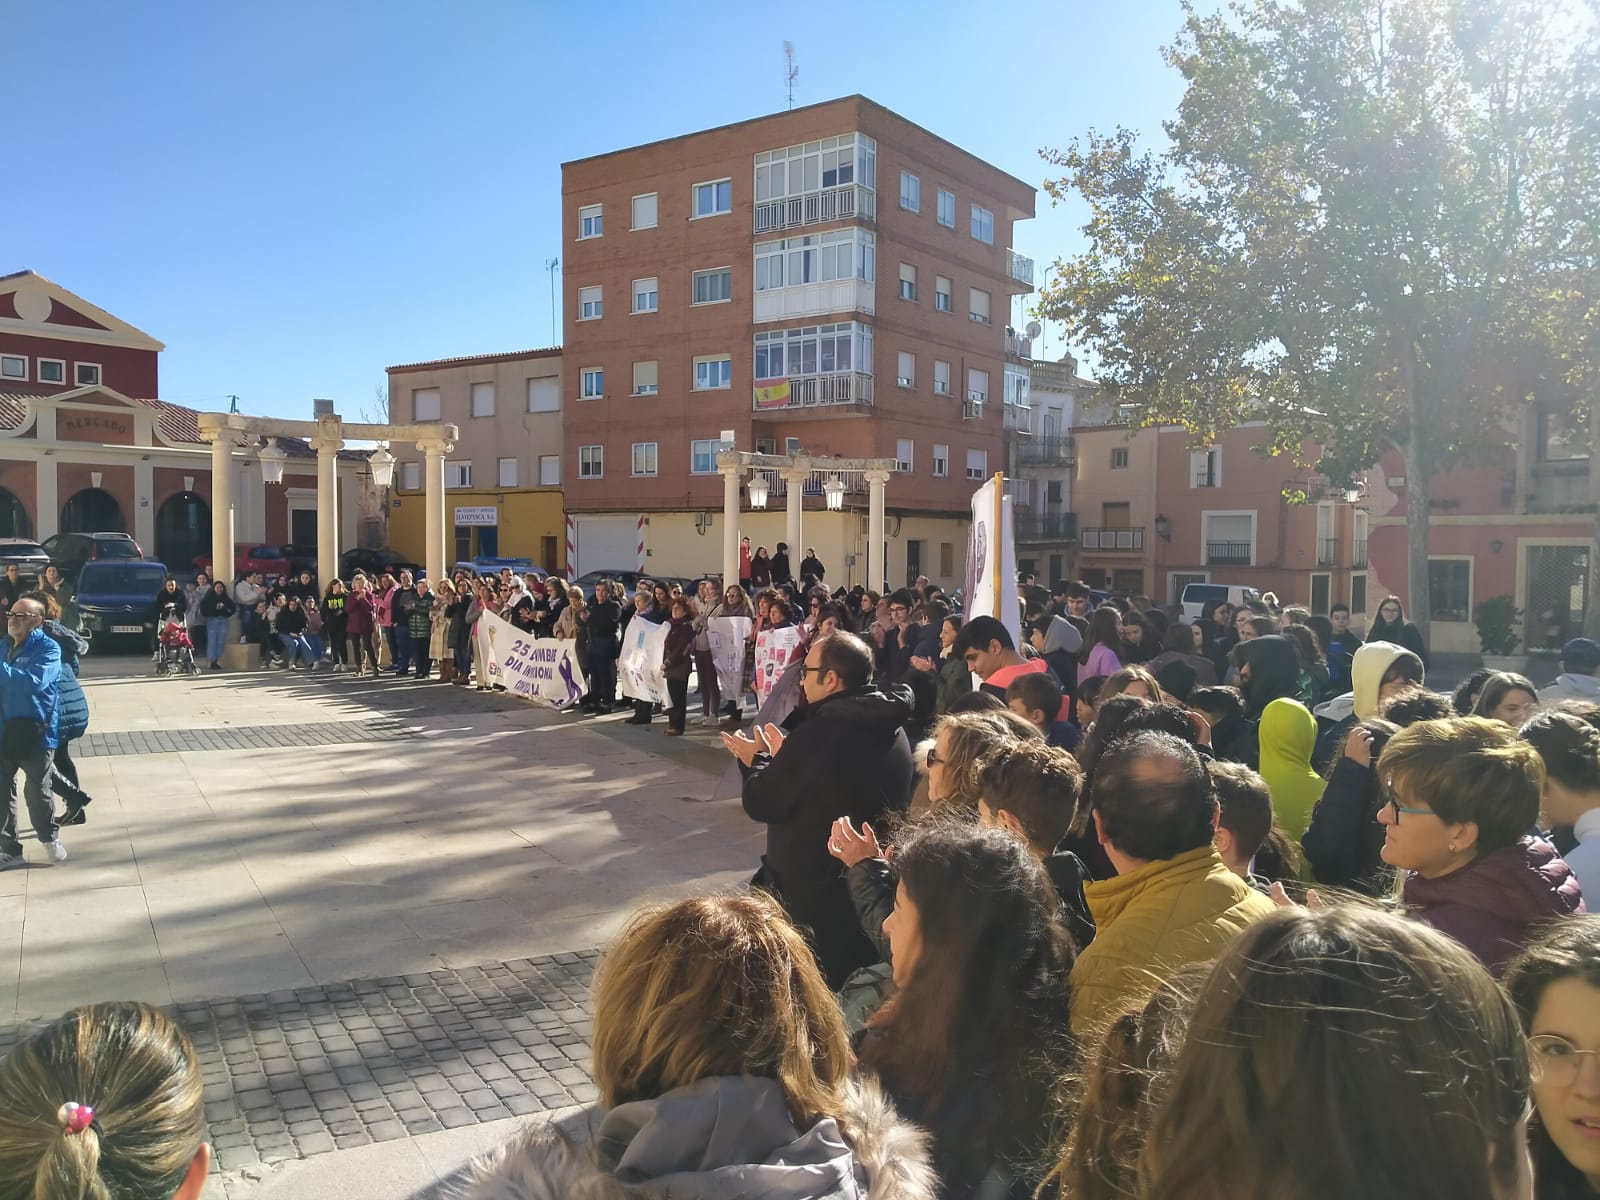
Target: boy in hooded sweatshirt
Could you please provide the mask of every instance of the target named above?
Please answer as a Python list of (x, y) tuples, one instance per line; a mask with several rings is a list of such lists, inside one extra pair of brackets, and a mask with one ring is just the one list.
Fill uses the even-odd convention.
[(1411, 651), (1390, 642), (1374, 641), (1361, 646), (1352, 658), (1352, 690), (1316, 707), (1314, 711), (1321, 728), (1313, 761), (1313, 767), (1323, 774), (1343, 751), (1347, 734), (1359, 722), (1376, 718), (1384, 700), (1424, 683), (1425, 669), (1421, 659)]
[(1290, 839), (1298, 843), (1310, 821), (1312, 810), (1325, 789), (1326, 781), (1312, 769), (1311, 758), (1315, 747), (1317, 731), (1316, 722), (1310, 711), (1296, 700), (1281, 698), (1270, 701), (1263, 713), (1259, 728), (1260, 772), (1271, 792), (1273, 809), (1279, 824)]

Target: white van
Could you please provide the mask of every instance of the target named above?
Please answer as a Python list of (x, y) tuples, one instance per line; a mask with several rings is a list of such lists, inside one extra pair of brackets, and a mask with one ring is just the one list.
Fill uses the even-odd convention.
[(1208, 610), (1215, 607), (1218, 602), (1226, 601), (1236, 609), (1247, 602), (1255, 602), (1261, 600), (1261, 593), (1253, 587), (1215, 583), (1191, 583), (1185, 585), (1180, 601), (1183, 619), (1187, 622), (1194, 623), (1200, 621)]

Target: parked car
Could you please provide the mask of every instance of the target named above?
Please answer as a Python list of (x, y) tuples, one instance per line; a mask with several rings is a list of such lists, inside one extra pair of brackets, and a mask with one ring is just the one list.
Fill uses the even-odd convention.
[(593, 597), (595, 584), (603, 580), (609, 583), (618, 584), (630, 595), (640, 582), (647, 580), (652, 583), (677, 584), (687, 593), (693, 594), (700, 577), (680, 577), (633, 570), (612, 571), (595, 571), (587, 572), (571, 582), (571, 586), (581, 587), (587, 597)]
[[(235, 544), (234, 579), (256, 572), (260, 572), (268, 583), (280, 580), (291, 574), (291, 562), (281, 547), (261, 544), (240, 542)], [(196, 558), (193, 565), (198, 569), (211, 573), (212, 555), (206, 554)]]
[(318, 573), (318, 550), (315, 543), (288, 543), (281, 546), (281, 555), (290, 562), (290, 572), (295, 575), (309, 570), (315, 577)]
[(22, 582), (31, 588), (37, 585), (50, 561), (50, 556), (40, 544), (29, 539), (15, 538), (0, 538), (0, 575), (9, 565), (17, 565)]
[(80, 570), (86, 563), (103, 559), (144, 559), (144, 552), (136, 540), (124, 532), (90, 532), (86, 533), (59, 533), (42, 542), (41, 547), (66, 580), (75, 580)]
[(1261, 593), (1253, 587), (1215, 583), (1188, 583), (1185, 587), (1180, 598), (1183, 619), (1191, 623), (1199, 621), (1203, 618), (1207, 609), (1215, 607), (1218, 602), (1226, 601), (1236, 609), (1247, 602), (1260, 601)]
[(466, 570), (475, 576), (496, 575), (504, 568), (508, 568), (521, 577), (531, 574), (540, 579), (549, 577), (549, 572), (533, 563), (531, 559), (525, 558), (491, 557), (481, 557), (476, 559), (459, 561), (451, 565), (451, 572)]
[(169, 572), (163, 563), (148, 560), (102, 558), (84, 563), (78, 577), (76, 602), (80, 633), (97, 648), (116, 643), (126, 644), (147, 637), (145, 624), (151, 604)]
[(347, 550), (341, 554), (339, 572), (342, 579), (349, 580), (358, 569), (370, 576), (386, 572), (397, 572), (401, 570), (411, 570), (415, 575), (423, 571), (421, 566), (392, 548), (373, 548), (360, 547)]

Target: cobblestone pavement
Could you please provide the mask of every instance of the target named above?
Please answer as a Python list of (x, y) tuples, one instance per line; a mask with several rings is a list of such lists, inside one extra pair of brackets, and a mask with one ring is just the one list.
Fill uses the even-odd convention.
[[(216, 1152), (213, 1170), (230, 1171), (590, 1102), (598, 1096), (587, 1067), (591, 1026), (588, 993), (597, 950), (213, 1000), (181, 1003), (172, 1008), (196, 1045), (204, 1073), (208, 1136)], [(0, 1056), (9, 1051), (27, 1026), (0, 1029)]]
[(308, 724), (282, 724), (242, 727), (143, 730), (109, 733), (90, 733), (72, 745), (74, 757), (87, 757), (220, 750), (266, 749), (398, 740), (413, 732), (401, 723), (386, 717), (369, 720), (331, 721)]

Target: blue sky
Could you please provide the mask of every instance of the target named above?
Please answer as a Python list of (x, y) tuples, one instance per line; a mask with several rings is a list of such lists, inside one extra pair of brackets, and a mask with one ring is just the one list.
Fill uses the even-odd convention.
[[(1026, 180), (1045, 178), (1038, 148), (1121, 123), (1154, 137), (1181, 95), (1180, 79), (1159, 58), (1182, 20), (1177, 0), (1024, 0), (1002, 7), (951, 1), (793, 8), (787, 25), (774, 6), (740, 3), (606, 5), (503, 0), (277, 0), (261, 3), (0, 0), (7, 52), (0, 93), (9, 186), (0, 191), (0, 274), (28, 266), (162, 339), (162, 398), (206, 409), (237, 393), (246, 412), (309, 417), (312, 397), (332, 397), (347, 416), (369, 407), (390, 363), (549, 345), (551, 321), (546, 258), (560, 254), (560, 162), (781, 110), (784, 104), (782, 42), (794, 41), (799, 67), (797, 105), (861, 92)], [(1044, 264), (1081, 244), (1076, 207), (1051, 208), (1041, 192), (1039, 219), (1020, 225), (1016, 248)]]

